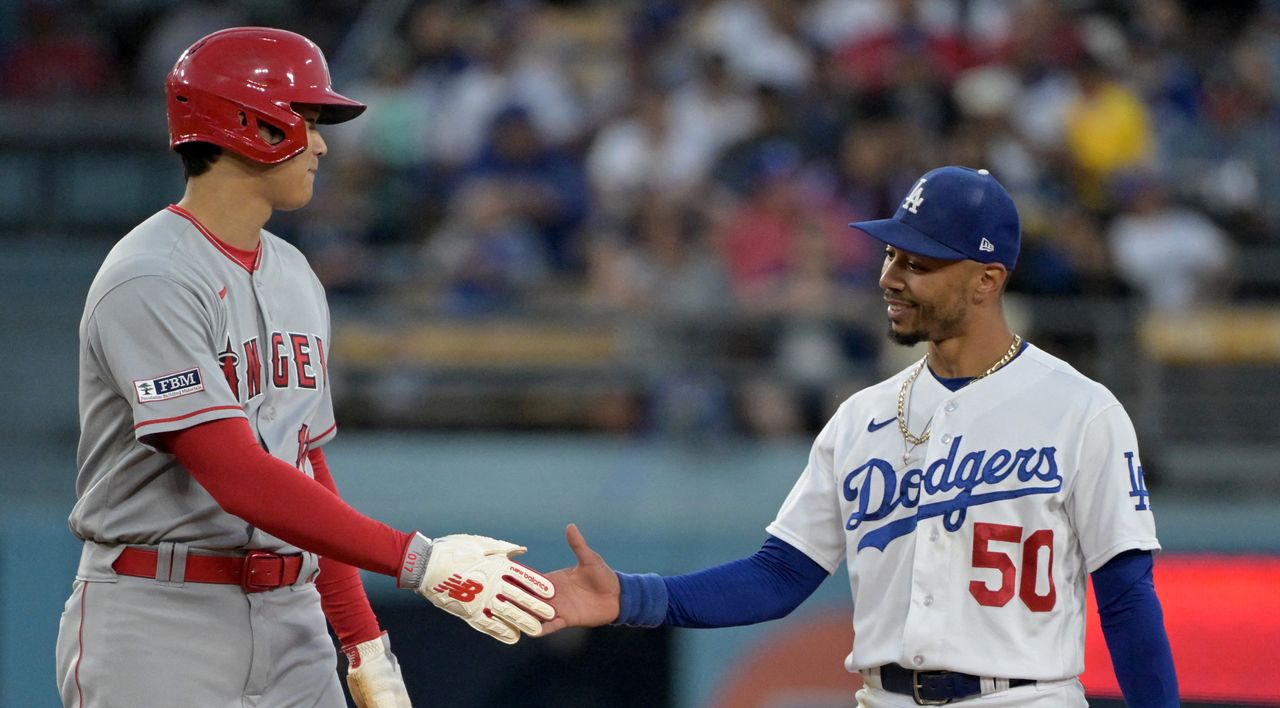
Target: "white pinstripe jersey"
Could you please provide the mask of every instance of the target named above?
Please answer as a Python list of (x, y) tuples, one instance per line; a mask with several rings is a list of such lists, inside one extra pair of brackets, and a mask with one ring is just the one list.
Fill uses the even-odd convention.
[(325, 355), (331, 327), (323, 289), (300, 251), (264, 230), (256, 263), (248, 269), (191, 215), (173, 205), (144, 221), (114, 246), (91, 285), (80, 327), (79, 407), (81, 436), (78, 452), (77, 501), (68, 521), (79, 538), (105, 543), (156, 544), (165, 540), (210, 549), (256, 548), (289, 553), (299, 550), (224, 512), (174, 458), (149, 446), (147, 436), (224, 418), (245, 417), (267, 452), (312, 476), (306, 451), (332, 438), (335, 428)]
[(1132, 549), (1159, 550), (1132, 423), (1113, 394), (1060, 360), (1032, 346), (990, 376), (952, 392), (926, 371), (913, 383), (908, 430), (919, 435), (931, 419), (931, 437), (903, 462), (908, 449), (895, 420), (899, 390), (910, 368), (847, 399), (817, 438), (805, 469), (767, 531), (794, 546), (831, 573), (846, 560), (853, 599), (854, 644), (845, 666), (853, 672), (894, 662), (913, 669), (950, 670), (986, 676), (1048, 680), (1074, 677), (1083, 670), (1086, 576), (1120, 552)]

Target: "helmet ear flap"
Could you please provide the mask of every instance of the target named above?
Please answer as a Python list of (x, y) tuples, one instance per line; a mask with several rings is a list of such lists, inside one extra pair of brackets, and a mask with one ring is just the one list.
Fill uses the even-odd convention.
[(256, 123), (260, 137), (267, 143), (274, 146), (279, 144), (286, 139), (286, 132), (272, 123), (258, 116)]
[[(285, 131), (260, 116), (255, 116), (254, 121), (254, 125), (257, 129), (259, 137), (269, 145), (277, 145), (283, 141), (286, 137)], [(239, 123), (242, 128), (249, 128), (249, 119), (245, 111), (241, 110), (238, 114)]]

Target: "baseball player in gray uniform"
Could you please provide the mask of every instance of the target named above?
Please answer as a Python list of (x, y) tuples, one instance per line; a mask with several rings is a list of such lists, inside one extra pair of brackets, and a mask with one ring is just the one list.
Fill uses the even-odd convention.
[(333, 91), (325, 59), (316, 45), (300, 35), (272, 28), (245, 27), (218, 31), (194, 43), (178, 60), (166, 83), (171, 146), (181, 154), (188, 184), (184, 196), (131, 231), (111, 250), (91, 286), (80, 326), (78, 497), (68, 523), (84, 546), (73, 589), (62, 616), (57, 646), (58, 685), (64, 706), (197, 706), (204, 707), (345, 706), (325, 621), (331, 624), (349, 658), (347, 681), (360, 708), (409, 706), (402, 674), (364, 594), (357, 568), (383, 573), (504, 643), (541, 632), (539, 621), (552, 618), (550, 581), (510, 559), (525, 549), (496, 539), (459, 534), (434, 539), (385, 526), (342, 503), (321, 449), (335, 434), (327, 356), (332, 339), (324, 291), (300, 251), (262, 229), (273, 211), (299, 209), (309, 202), (325, 144), (316, 126), (355, 119), (366, 107)]
[(1085, 578), (1091, 576), (1117, 676), (1128, 706), (1176, 706), (1179, 698), (1171, 654), (1152, 580), (1152, 556), (1159, 548), (1133, 426), (1112, 393), (1008, 329), (1001, 299), (1020, 247), (1019, 219), (1012, 198), (987, 171), (943, 166), (920, 177), (892, 218), (851, 225), (885, 245), (881, 283), (891, 339), (901, 344), (929, 343), (923, 360), (846, 400), (818, 436), (802, 473), (771, 524), (764, 547), (751, 557), (687, 575), (668, 577), (614, 573), (571, 524), (566, 534), (580, 565), (550, 574), (559, 592), (551, 601), (559, 615), (544, 630), (609, 623), (711, 627), (752, 623), (785, 616), (844, 561), (853, 598), (854, 643), (844, 665), (865, 681), (856, 702), (871, 708), (953, 703), (990, 707), (1083, 705)]

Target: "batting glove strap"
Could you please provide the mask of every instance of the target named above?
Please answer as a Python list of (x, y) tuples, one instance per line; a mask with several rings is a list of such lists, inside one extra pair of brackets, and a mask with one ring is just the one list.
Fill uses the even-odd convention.
[(380, 637), (349, 647), (344, 647), (344, 652), (348, 658), (347, 684), (357, 708), (412, 708), (397, 659), (391, 651), (389, 636), (384, 632)]
[(415, 533), (406, 548), (397, 585), (401, 588), (417, 591), (421, 586), (431, 556), (432, 540), (419, 533)]
[(619, 616), (612, 624), (636, 627), (656, 627), (664, 624), (668, 608), (668, 591), (664, 580), (660, 575), (651, 573), (645, 574), (628, 574), (614, 571), (620, 583)]
[(351, 646), (343, 647), (343, 651), (347, 658), (350, 669), (358, 668), (367, 661), (375, 660), (379, 657), (386, 655), (392, 664), (396, 663), (394, 655), (391, 653), (389, 635), (384, 631), (379, 637)]

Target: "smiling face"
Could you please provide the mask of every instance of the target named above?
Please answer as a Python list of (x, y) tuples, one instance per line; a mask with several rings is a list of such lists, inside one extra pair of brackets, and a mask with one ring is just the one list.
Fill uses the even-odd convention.
[(889, 337), (897, 343), (910, 346), (924, 341), (936, 342), (957, 337), (964, 332), (970, 317), (971, 305), (975, 304), (975, 292), (980, 286), (985, 271), (993, 266), (966, 260), (947, 260), (925, 257), (886, 245), (885, 258), (879, 283), (883, 292), (889, 324)]
[[(296, 105), (295, 109), (306, 121), (308, 133), (307, 148), (296, 156), (279, 164), (261, 166), (264, 185), (263, 194), (275, 210), (290, 211), (303, 207), (311, 200), (320, 157), (327, 153), (327, 146), (317, 127), (317, 120), (320, 114), (320, 107), (308, 105)], [(266, 126), (260, 126), (264, 140), (274, 143), (283, 139), (283, 135)]]

